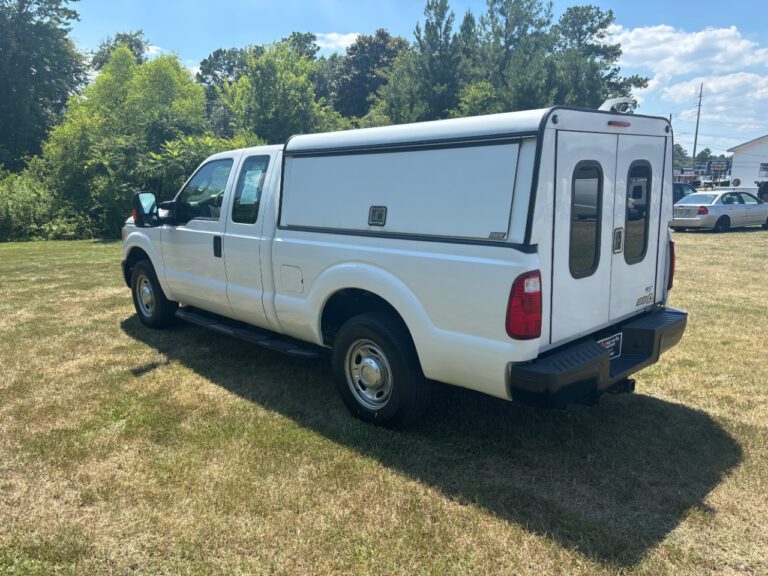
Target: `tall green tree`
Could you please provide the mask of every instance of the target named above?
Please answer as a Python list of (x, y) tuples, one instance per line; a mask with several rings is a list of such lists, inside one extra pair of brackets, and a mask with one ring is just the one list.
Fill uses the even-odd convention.
[(683, 146), (676, 142), (673, 148), (673, 164), (675, 169), (687, 168), (691, 168), (691, 158), (687, 150)]
[(568, 7), (552, 30), (555, 43), (555, 58), (557, 74), (557, 91), (555, 97), (558, 103), (589, 107), (597, 107), (609, 97), (622, 96), (630, 96), (633, 88), (641, 88), (647, 86), (647, 79), (636, 75), (625, 77), (621, 77), (618, 62), (622, 52), (620, 45), (616, 43), (611, 43), (608, 31), (615, 19), (612, 10), (604, 11), (594, 5)]
[(448, 0), (427, 0), (424, 12), (425, 18), (424, 26), (417, 24), (415, 31), (415, 51), (417, 55), (417, 68), (421, 81), (421, 90), (426, 106), (428, 119), (444, 118), (457, 103), (459, 83), (457, 73), (459, 58), (458, 46), (453, 29), (455, 14), (449, 9)]
[(203, 88), (195, 82), (176, 56), (162, 56), (143, 64), (137, 64), (132, 52), (126, 46), (119, 46), (113, 52), (107, 64), (83, 94), (70, 100), (64, 121), (53, 129), (44, 147), (41, 168), (51, 189), (57, 194), (59, 201), (73, 206), (92, 220), (99, 233), (110, 236), (117, 234), (129, 208), (131, 195), (148, 184), (151, 173), (148, 163), (152, 152), (160, 153), (165, 142), (189, 135), (202, 135), (205, 131), (205, 100)]
[(402, 52), (408, 49), (408, 43), (404, 38), (391, 35), (386, 29), (378, 29), (373, 35), (360, 35), (348, 48), (340, 70), (335, 107), (342, 115), (361, 117), (368, 113), (371, 106), (371, 98), (387, 81), (387, 76), (396, 57)]
[(224, 100), (233, 114), (234, 124), (241, 131), (252, 132), (265, 141), (271, 143), (282, 143), (292, 134), (334, 129), (349, 125), (322, 100), (317, 100), (313, 83), (310, 78), (313, 68), (313, 62), (295, 50), (285, 41), (266, 48), (262, 53), (250, 53), (246, 60), (247, 70), (245, 75), (224, 90)]
[(459, 60), (458, 44), (453, 28), (455, 17), (446, 0), (427, 0), (424, 12), (425, 18), (423, 25), (418, 23), (414, 32), (415, 40), (410, 50), (401, 54), (395, 61), (387, 82), (380, 90), (375, 114), (396, 123), (430, 120), (449, 117), (449, 113), (458, 103), (460, 85), (457, 72)]
[(118, 33), (113, 37), (109, 37), (101, 42), (98, 48), (91, 58), (91, 67), (95, 70), (100, 70), (106, 65), (115, 49), (119, 46), (124, 46), (128, 48), (133, 55), (138, 64), (145, 62), (149, 43), (141, 29), (136, 31)]
[(195, 79), (204, 86), (206, 99), (206, 114), (210, 128), (215, 135), (221, 137), (230, 137), (234, 135), (234, 129), (232, 125), (232, 116), (229, 109), (224, 103), (221, 95), (224, 88), (235, 82), (247, 72), (246, 58), (249, 51), (261, 50), (260, 47), (217, 49), (202, 61)]
[(0, 164), (14, 171), (23, 167), (25, 157), (38, 153), (43, 139), (50, 129), (60, 118), (69, 97), (81, 87), (85, 77), (84, 57), (77, 50), (69, 35), (71, 23), (78, 18), (77, 12), (69, 8), (70, 0), (0, 0)]
[(514, 110), (536, 108), (554, 102), (554, 69), (551, 55), (553, 48), (553, 38), (550, 31), (552, 16), (551, 3), (544, 3), (540, 0), (487, 0), (487, 11), (481, 18), (483, 41), (483, 59), (486, 64), (486, 81), (494, 85), (500, 107), (505, 110)]
[(313, 60), (316, 58), (320, 48), (317, 44), (317, 36), (312, 33), (307, 33), (297, 32), (293, 31), (288, 37), (283, 39), (283, 42), (287, 44), (298, 56)]
[(328, 56), (321, 56), (314, 61), (310, 75), (310, 79), (315, 87), (316, 99), (322, 99), (330, 105), (335, 107), (338, 98), (339, 88), (346, 58), (342, 55), (337, 53), (333, 53)]

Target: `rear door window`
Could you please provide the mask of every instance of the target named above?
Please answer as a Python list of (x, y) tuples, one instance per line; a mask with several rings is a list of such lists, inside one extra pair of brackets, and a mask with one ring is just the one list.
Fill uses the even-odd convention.
[(624, 259), (629, 264), (634, 264), (642, 261), (647, 253), (651, 199), (652, 173), (650, 164), (645, 160), (633, 162), (630, 167), (627, 180), (625, 223), (625, 236)]
[(236, 223), (252, 224), (257, 222), (261, 194), (269, 162), (269, 156), (250, 156), (244, 162), (239, 177), (235, 193), (232, 210), (232, 221)]
[(584, 278), (594, 274), (599, 264), (603, 195), (603, 172), (599, 163), (595, 161), (583, 161), (575, 166), (572, 182), (572, 191), (569, 260), (570, 272), (574, 278)]

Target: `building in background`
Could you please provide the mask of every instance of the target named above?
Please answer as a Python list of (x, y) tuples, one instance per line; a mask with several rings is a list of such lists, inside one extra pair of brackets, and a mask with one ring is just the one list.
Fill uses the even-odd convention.
[(733, 185), (737, 187), (758, 190), (759, 183), (768, 182), (768, 134), (728, 149), (728, 152), (733, 153), (731, 176)]

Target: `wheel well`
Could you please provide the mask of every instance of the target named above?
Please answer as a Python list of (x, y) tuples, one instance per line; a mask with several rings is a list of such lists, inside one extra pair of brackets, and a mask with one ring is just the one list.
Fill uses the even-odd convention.
[(324, 344), (332, 345), (338, 331), (346, 321), (357, 315), (369, 312), (387, 312), (400, 321), (407, 330), (407, 326), (402, 317), (392, 305), (378, 295), (362, 289), (343, 289), (333, 294), (324, 306), (321, 318), (321, 331)]
[(132, 272), (136, 264), (137, 263), (142, 260), (150, 260), (149, 256), (142, 248), (134, 247), (129, 252), (124, 264), (123, 269), (124, 277), (126, 284), (130, 287), (131, 278)]

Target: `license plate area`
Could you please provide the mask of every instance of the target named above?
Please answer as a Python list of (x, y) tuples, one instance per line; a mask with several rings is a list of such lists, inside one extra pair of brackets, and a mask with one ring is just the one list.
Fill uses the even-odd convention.
[(599, 340), (597, 343), (602, 346), (609, 351), (610, 357), (612, 359), (619, 357), (621, 355), (621, 351), (623, 338), (623, 333), (617, 333), (606, 338)]

